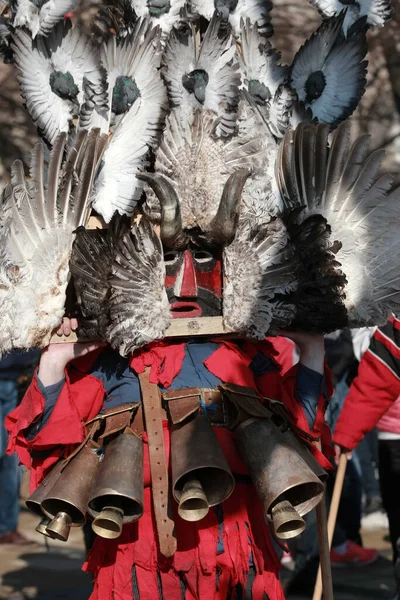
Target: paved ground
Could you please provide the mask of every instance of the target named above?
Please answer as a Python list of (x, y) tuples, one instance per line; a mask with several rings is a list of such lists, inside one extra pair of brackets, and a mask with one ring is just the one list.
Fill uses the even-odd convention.
[[(84, 555), (84, 549), (81, 530), (74, 529), (67, 544), (46, 539), (34, 531), (38, 519), (25, 509), (21, 511), (20, 529), (28, 537), (36, 542), (34, 545), (21, 548), (6, 546), (0, 547), (0, 600), (87, 600), (91, 591), (90, 577), (80, 570)], [(383, 518), (367, 523), (363, 531), (364, 544), (379, 549), (382, 555), (377, 563), (363, 568), (347, 568), (334, 571), (334, 584), (335, 600), (386, 600), (393, 583), (388, 542), (384, 539), (387, 534)], [(290, 596), (288, 600), (301, 600), (296, 596)]]

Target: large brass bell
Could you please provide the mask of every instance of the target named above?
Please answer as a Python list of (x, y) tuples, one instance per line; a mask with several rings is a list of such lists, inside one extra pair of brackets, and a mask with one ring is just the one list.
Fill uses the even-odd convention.
[(92, 489), (88, 505), (88, 511), (94, 518), (92, 528), (96, 534), (104, 538), (111, 539), (119, 537), (121, 533), (123, 523), (133, 522), (141, 517), (143, 513), (143, 443), (141, 439), (132, 434), (124, 433), (111, 441), (106, 447), (105, 454), (96, 477), (95, 483)]
[(324, 490), (324, 485), (296, 451), (273, 421), (269, 419), (250, 418), (238, 426), (235, 431), (235, 437), (239, 452), (248, 469), (250, 475), (257, 492), (264, 506), (266, 516), (272, 523), (276, 536), (282, 539), (289, 539), (298, 535), (305, 529), (305, 523), (301, 517), (317, 505)]
[(210, 507), (219, 504), (229, 497), (234, 488), (234, 479), (211, 425), (203, 413), (199, 412), (189, 420), (172, 426), (171, 439), (171, 455), (173, 494), (179, 505), (178, 512), (182, 519), (189, 521), (198, 521), (206, 516)]
[[(297, 453), (300, 456), (322, 483), (324, 483), (328, 477), (328, 473), (321, 467), (310, 451), (294, 432), (290, 429), (288, 429), (282, 433), (286, 439)], [(312, 510), (322, 499), (324, 490), (322, 490), (318, 496), (307, 501), (297, 506), (297, 510), (301, 516), (303, 516)]]
[(47, 496), (42, 500), (42, 511), (53, 520), (46, 528), (52, 537), (61, 541), (67, 541), (71, 526), (84, 526), (85, 518), (90, 491), (99, 465), (99, 456), (97, 450), (86, 445), (71, 460), (64, 469)]
[(50, 525), (51, 519), (47, 516), (44, 515), (41, 504), (44, 499), (49, 493), (60, 475), (65, 462), (64, 460), (59, 460), (53, 467), (36, 489), (26, 501), (26, 505), (32, 512), (41, 517), (41, 520), (35, 529), (37, 532), (49, 537), (53, 537), (47, 530), (47, 526)]

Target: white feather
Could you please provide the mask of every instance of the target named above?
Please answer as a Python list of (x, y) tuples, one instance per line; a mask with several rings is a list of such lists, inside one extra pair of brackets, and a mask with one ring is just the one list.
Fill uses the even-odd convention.
[(222, 0), (220, 3), (213, 0), (191, 0), (192, 11), (204, 17), (210, 21), (216, 8), (220, 12), (224, 12), (223, 17), (228, 21), (232, 28), (235, 36), (239, 38), (242, 19), (249, 19), (252, 24), (257, 24), (259, 30), (267, 35), (272, 35), (272, 28), (270, 24), (270, 18), (269, 13), (272, 7), (272, 3), (267, 0), (239, 0), (235, 8), (226, 15), (228, 8), (228, 2), (224, 11), (223, 10), (225, 3)]
[[(172, 32), (166, 46), (163, 61), (163, 76), (167, 84), (170, 101), (173, 106), (181, 106), (186, 115), (188, 120), (193, 119), (196, 110), (211, 110), (222, 122), (217, 126), (216, 133), (223, 135), (230, 135), (234, 128), (240, 78), (236, 56), (236, 47), (229, 35), (219, 36), (220, 26), (220, 20), (215, 13), (200, 44), (198, 33), (193, 29), (183, 41), (177, 32)], [(194, 94), (189, 93), (183, 85), (182, 78), (194, 70), (204, 70), (207, 74), (209, 79), (205, 90), (205, 99), (203, 104), (199, 103)]]
[[(70, 159), (72, 169), (67, 177), (66, 169), (62, 174), (59, 167), (67, 138), (63, 134), (56, 141), (48, 172), (48, 186), (45, 191), (39, 182), (44, 177), (35, 177), (36, 187), (29, 188), (24, 179), (24, 175), (17, 161), (14, 165), (14, 176), (1, 209), (0, 248), (0, 353), (6, 352), (14, 348), (28, 349), (34, 347), (43, 347), (48, 344), (53, 331), (60, 323), (64, 313), (65, 294), (69, 276), (69, 259), (75, 231), (85, 217), (89, 201), (90, 186), (98, 159), (95, 135), (87, 138), (81, 134), (77, 138)], [(65, 211), (62, 211), (56, 196), (60, 199), (65, 186), (69, 189), (68, 179), (73, 176), (73, 171), (83, 153), (84, 158), (80, 172), (82, 179), (78, 176)], [(39, 173), (43, 168), (43, 150), (39, 155), (37, 147), (32, 156), (33, 161), (32, 172)], [(76, 186), (85, 188), (88, 183), (87, 192), (80, 194)], [(55, 168), (54, 177), (50, 171)]]
[(102, 61), (107, 71), (109, 90), (109, 106), (112, 106), (112, 95), (115, 82), (119, 75), (129, 76), (134, 79), (139, 90), (140, 95), (128, 111), (120, 119), (110, 139), (104, 154), (102, 168), (96, 181), (93, 205), (108, 223), (116, 210), (121, 214), (131, 215), (142, 192), (142, 183), (136, 177), (136, 173), (145, 167), (149, 149), (155, 146), (159, 136), (166, 105), (166, 93), (158, 72), (160, 58), (159, 51), (159, 30), (149, 29), (144, 21), (136, 27), (132, 38), (126, 38), (121, 46), (117, 46), (115, 38), (112, 38), (103, 53)]
[[(94, 85), (99, 83), (101, 78), (98, 59), (91, 45), (88, 37), (82, 32), (61, 23), (51, 33), (48, 38), (39, 37), (34, 42), (26, 31), (20, 29), (15, 33), (12, 44), (21, 92), (26, 101), (27, 108), (34, 122), (41, 131), (48, 142), (52, 144), (59, 133), (68, 131), (72, 120), (79, 111), (80, 106), (84, 101), (83, 83), (85, 78)], [(78, 95), (75, 102), (63, 99), (52, 91), (49, 78), (51, 74), (56, 71), (70, 73), (78, 90)]]
[(309, 0), (313, 4), (325, 18), (329, 18), (338, 15), (342, 10), (347, 9), (346, 17), (343, 26), (343, 31), (347, 32), (350, 27), (361, 17), (367, 17), (367, 23), (372, 26), (382, 27), (390, 17), (391, 13), (390, 0), (360, 0), (350, 5), (346, 2), (342, 2), (339, 0)]
[(14, 27), (26, 27), (31, 31), (33, 39), (38, 35), (45, 36), (49, 34), (53, 27), (68, 13), (76, 6), (79, 0), (48, 0), (39, 8), (30, 0), (17, 0), (17, 3), (14, 20)]
[(158, 15), (152, 14), (147, 2), (143, 2), (143, 0), (130, 0), (130, 4), (134, 10), (137, 17), (142, 18), (146, 17), (150, 19), (153, 26), (160, 26), (164, 37), (168, 36), (174, 26), (176, 27), (180, 20), (180, 15), (182, 8), (186, 5), (186, 0), (166, 0), (166, 5), (170, 4), (169, 10)]
[[(348, 38), (344, 38), (341, 31), (341, 26), (343, 22), (343, 15), (323, 23), (296, 53), (291, 69), (291, 84), (296, 91), (299, 99), (304, 103), (306, 108), (311, 108), (313, 115), (319, 122), (336, 125), (352, 114), (365, 90), (367, 62), (363, 60), (367, 52), (367, 45), (364, 31), (359, 31)], [(308, 100), (306, 87), (309, 77), (316, 72), (322, 73), (325, 82), (325, 86), (320, 96), (312, 101)]]

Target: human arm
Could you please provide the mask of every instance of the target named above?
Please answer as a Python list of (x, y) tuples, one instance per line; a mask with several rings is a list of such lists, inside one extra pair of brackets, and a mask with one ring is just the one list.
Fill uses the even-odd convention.
[(324, 337), (320, 335), (301, 332), (285, 332), (285, 336), (292, 340), (297, 345), (300, 354), (298, 366), (296, 372), (295, 398), (301, 405), (305, 414), (310, 431), (314, 428), (319, 402), (323, 386), (323, 376), (325, 371), (324, 354)]
[[(35, 374), (20, 405), (7, 416), (5, 424), (9, 434), (7, 453), (17, 452), (21, 463), (31, 468), (33, 452), (53, 447), (72, 446), (81, 441), (84, 434), (83, 423), (97, 414), (101, 407), (104, 397), (104, 389), (101, 381), (85, 376), (86, 370), (73, 369), (73, 376), (70, 378), (70, 370), (66, 368), (70, 359), (84, 356), (93, 348), (89, 343), (75, 348), (74, 344), (64, 343), (56, 345), (61, 349), (56, 351), (57, 360), (53, 360), (52, 351), (43, 353), (47, 358), (40, 364), (43, 368), (41, 372), (47, 386), (38, 378), (38, 370)], [(51, 418), (51, 426), (46, 426)]]
[(334, 431), (333, 440), (336, 445), (346, 451), (354, 449), (368, 431), (372, 430), (382, 416), (390, 407), (400, 394), (400, 320), (393, 316), (386, 325), (376, 330), (371, 340), (368, 350), (364, 353), (359, 366), (358, 373), (351, 386)]
[[(282, 372), (260, 374), (257, 378), (257, 387), (263, 396), (281, 401), (289, 413), (291, 421), (296, 427), (299, 434), (307, 440), (314, 439), (321, 439), (325, 456), (331, 456), (330, 435), (329, 430), (324, 421), (324, 415), (327, 399), (332, 394), (329, 369), (326, 369), (324, 362), (323, 336), (311, 336), (307, 334), (284, 332), (281, 338), (268, 338), (263, 350), (264, 354), (268, 352), (268, 345), (274, 347), (270, 355), (278, 365), (282, 366), (275, 350), (276, 339), (278, 341), (281, 354), (283, 344), (292, 345), (287, 338), (292, 338), (303, 354), (303, 359), (289, 368), (284, 368)], [(329, 462), (313, 447), (316, 453), (316, 458), (324, 468), (329, 468)], [(316, 371), (311, 367), (316, 367)]]
[[(91, 352), (105, 345), (105, 343), (96, 341), (98, 342), (76, 342), (52, 343), (44, 349), (41, 356), (37, 375), (41, 383), (44, 388), (60, 383), (65, 377), (65, 370), (68, 364), (73, 360), (82, 357)], [(77, 319), (72, 319), (64, 318), (61, 326), (57, 331), (57, 335), (67, 337), (78, 328)]]
[(281, 334), (290, 339), (297, 345), (300, 353), (299, 363), (305, 367), (323, 376), (325, 368), (324, 361), (324, 357), (325, 353), (324, 348), (324, 335), (313, 334), (302, 332), (282, 332)]
[[(297, 332), (282, 332), (282, 337), (274, 338), (268, 338), (269, 347), (273, 347), (272, 357), (275, 363), (279, 366), (281, 374), (279, 378), (280, 382), (278, 389), (274, 389), (271, 378), (268, 373), (268, 369), (260, 370), (257, 377), (257, 383), (263, 395), (282, 400), (290, 407), (291, 414), (297, 414), (304, 428), (311, 431), (314, 425), (318, 405), (326, 390), (324, 355), (324, 343), (323, 336)], [(289, 338), (298, 346), (300, 354), (300, 361), (294, 365), (292, 360), (287, 362), (287, 357), (283, 366), (280, 358), (284, 353), (285, 345), (292, 352), (292, 345)], [(276, 347), (280, 348), (278, 353)], [(268, 344), (266, 347), (268, 353)]]

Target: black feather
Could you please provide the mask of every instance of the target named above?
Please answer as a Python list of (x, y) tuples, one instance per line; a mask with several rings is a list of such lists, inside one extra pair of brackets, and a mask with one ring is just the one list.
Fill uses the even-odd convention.
[(108, 278), (110, 274), (116, 245), (121, 236), (130, 229), (130, 218), (115, 213), (107, 230), (88, 230), (83, 227), (78, 228), (73, 246), (72, 254), (70, 262), (70, 271), (73, 276), (78, 305), (82, 316), (79, 320), (79, 328), (78, 333), (80, 337), (88, 339), (105, 339), (107, 326), (109, 321), (108, 314), (108, 305), (109, 287)]

